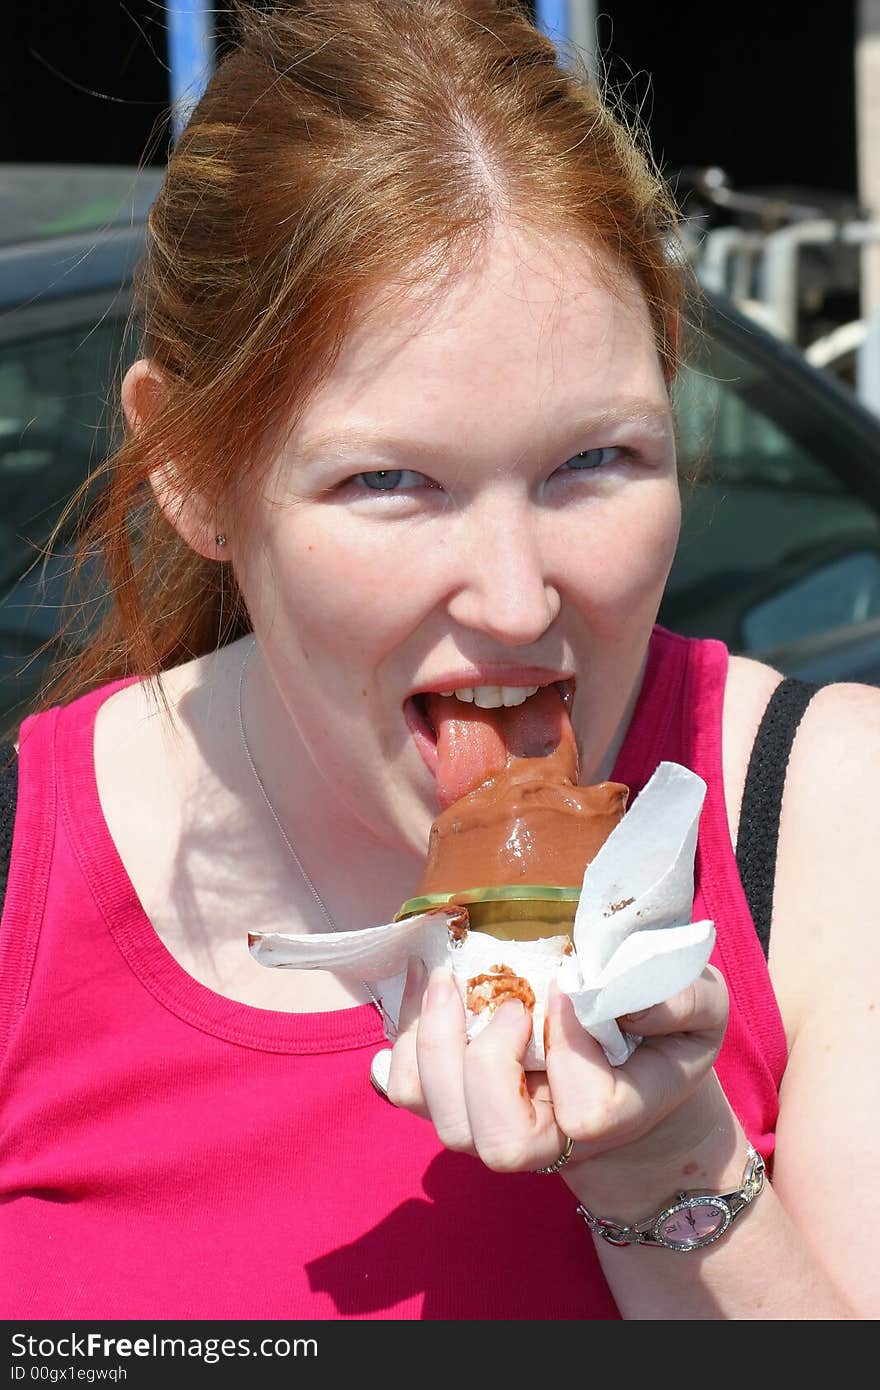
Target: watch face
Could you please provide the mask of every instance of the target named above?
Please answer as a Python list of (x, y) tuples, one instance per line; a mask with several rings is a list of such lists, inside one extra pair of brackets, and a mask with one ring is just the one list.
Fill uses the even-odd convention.
[(717, 1239), (726, 1229), (731, 1219), (730, 1208), (722, 1198), (707, 1196), (687, 1199), (666, 1210), (658, 1219), (653, 1230), (654, 1237), (674, 1250), (697, 1249)]

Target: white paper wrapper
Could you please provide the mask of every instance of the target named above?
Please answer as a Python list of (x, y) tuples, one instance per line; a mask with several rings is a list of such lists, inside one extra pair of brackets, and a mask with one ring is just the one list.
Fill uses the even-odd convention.
[(600, 1042), (611, 1065), (624, 1064), (641, 1040), (622, 1032), (615, 1019), (670, 998), (698, 977), (709, 960), (716, 937), (712, 921), (692, 922), (694, 854), (706, 783), (686, 768), (667, 761), (660, 766), (587, 869), (573, 927), (573, 950), (566, 954), (567, 936), (533, 941), (506, 941), (472, 930), (456, 945), (447, 930), (461, 910), (441, 910), (358, 931), (306, 936), (253, 932), (248, 935), (251, 954), (263, 965), (285, 968), (320, 968), (376, 985), (386, 1013), (389, 1037), (394, 1037), (409, 958), (420, 958), (428, 971), (442, 963), (451, 969), (466, 1005), (468, 1036), (474, 1039), (490, 1020), (493, 1009), (467, 1010), (468, 981), (504, 968), (528, 983), (535, 996), (532, 1034), (525, 1062), (526, 1070), (544, 1069), (543, 1037), (548, 987), (553, 978), (571, 999), (579, 1022)]

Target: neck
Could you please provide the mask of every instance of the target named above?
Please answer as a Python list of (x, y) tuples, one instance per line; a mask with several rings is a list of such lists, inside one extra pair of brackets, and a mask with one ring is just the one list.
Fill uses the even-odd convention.
[(647, 667), (650, 649), (646, 649), (639, 670), (626, 704), (623, 715), (607, 749), (594, 775), (593, 779), (596, 783), (610, 779), (629, 730), (642, 688)]
[[(258, 875), (266, 898), (276, 897), (281, 918), (289, 917), (294, 903), (306, 930), (351, 930), (388, 921), (411, 892), (424, 864), (422, 857), (385, 843), (349, 810), (317, 770), (256, 656), (248, 659), (253, 639), (249, 637), (207, 660), (202, 677), (178, 707), (198, 743), (205, 742), (204, 763), (207, 790), (219, 776), (232, 794), (230, 826), (249, 880)], [(244, 737), (239, 722), (240, 688)], [(289, 922), (276, 929), (291, 930)]]

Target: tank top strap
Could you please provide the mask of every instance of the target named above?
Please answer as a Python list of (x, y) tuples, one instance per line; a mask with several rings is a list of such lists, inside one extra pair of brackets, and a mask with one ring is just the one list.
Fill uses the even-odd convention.
[(706, 782), (706, 795), (700, 821), (696, 866), (697, 879), (708, 858), (737, 902), (737, 914), (748, 911), (737, 871), (729, 829), (723, 777), (722, 746), (722, 717), (729, 658), (727, 647), (718, 640), (683, 638), (658, 626), (652, 635), (643, 684), (631, 724), (614, 773), (614, 779), (629, 784), (633, 798), (648, 781), (661, 761), (677, 762), (691, 769)]
[(643, 788), (661, 761), (674, 761), (693, 767), (688, 754), (696, 732), (688, 705), (695, 649), (705, 646), (721, 649), (715, 657), (716, 664), (722, 656), (724, 669), (721, 678), (721, 692), (726, 674), (726, 648), (720, 643), (696, 643), (658, 626), (652, 632), (640, 693), (625, 740), (617, 759), (612, 778), (631, 787), (631, 801)]
[(12, 845), (0, 933), (0, 1059), (25, 1008), (39, 940), (55, 836), (57, 795), (54, 751), (57, 722), (60, 711), (56, 708), (28, 718), (22, 724), (19, 735), (18, 792), (13, 828)]

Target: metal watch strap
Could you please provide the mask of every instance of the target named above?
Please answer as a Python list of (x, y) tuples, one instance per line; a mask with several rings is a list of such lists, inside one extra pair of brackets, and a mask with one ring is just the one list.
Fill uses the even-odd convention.
[[(720, 1238), (734, 1221), (762, 1190), (765, 1176), (764, 1160), (753, 1147), (749, 1145), (741, 1183), (735, 1191), (721, 1194), (702, 1191), (679, 1191), (674, 1198), (654, 1216), (629, 1225), (595, 1215), (582, 1203), (576, 1208), (592, 1233), (614, 1246), (645, 1245), (685, 1252), (703, 1247)], [(710, 1230), (708, 1234), (680, 1239), (663, 1238), (663, 1228), (678, 1212), (702, 1209), (710, 1218)]]

